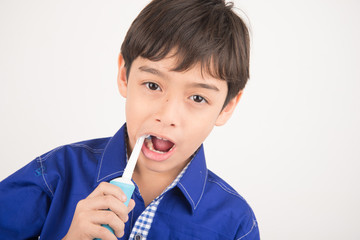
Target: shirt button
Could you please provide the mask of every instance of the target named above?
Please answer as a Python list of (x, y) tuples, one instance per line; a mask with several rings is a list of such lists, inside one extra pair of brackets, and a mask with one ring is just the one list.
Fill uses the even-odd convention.
[(141, 234), (137, 233), (134, 238), (136, 240), (141, 240), (143, 238)]

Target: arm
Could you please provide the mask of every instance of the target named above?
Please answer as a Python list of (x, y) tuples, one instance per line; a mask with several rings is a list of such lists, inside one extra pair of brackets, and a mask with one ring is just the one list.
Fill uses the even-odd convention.
[(39, 236), (47, 214), (51, 201), (51, 196), (43, 186), (43, 180), (41, 174), (41, 169), (38, 162), (35, 159), (26, 166), (2, 181), (0, 184), (0, 237), (6, 239), (35, 239)]
[[(38, 239), (44, 228), (45, 221), (49, 223), (50, 205), (54, 205), (54, 193), (56, 196), (56, 184), (50, 176), (53, 175), (52, 166), (46, 165), (39, 157), (26, 166), (4, 180), (0, 184), (0, 237), (6, 239)], [(114, 235), (108, 230), (101, 226), (101, 224), (108, 224), (114, 229), (117, 236), (123, 235), (123, 223), (127, 221), (127, 213), (136, 205), (131, 200), (128, 208), (118, 199), (122, 199), (122, 192), (119, 188), (108, 183), (102, 183), (88, 196), (77, 204), (73, 219), (65, 237), (66, 240), (77, 239), (92, 239), (96, 237), (104, 240), (109, 239), (116, 239)], [(65, 235), (57, 235), (66, 224), (63, 219), (59, 222), (63, 226), (58, 225), (52, 234), (60, 238)], [(56, 207), (52, 211), (52, 220), (65, 209), (59, 209), (59, 198)], [(53, 227), (49, 224), (46, 231), (48, 231)], [(102, 209), (110, 209), (113, 211), (105, 211)], [(55, 224), (53, 220), (51, 224)]]
[(235, 240), (260, 240), (260, 237), (258, 225), (256, 220), (254, 217), (250, 217), (246, 222), (244, 222), (238, 230)]

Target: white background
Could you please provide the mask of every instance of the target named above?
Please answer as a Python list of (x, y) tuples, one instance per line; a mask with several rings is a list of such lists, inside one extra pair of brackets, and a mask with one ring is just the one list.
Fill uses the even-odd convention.
[[(252, 32), (251, 78), (236, 113), (226, 126), (215, 128), (205, 145), (209, 168), (219, 174), (247, 199), (257, 216), (261, 232), (262, 239), (360, 239), (360, 196), (359, 192), (360, 174), (360, 65), (360, 2), (355, 0), (319, 0), (289, 1), (243, 0), (234, 3), (244, 11), (250, 20)], [(82, 140), (113, 135), (124, 122), (124, 101), (118, 93), (116, 84), (117, 58), (122, 40), (131, 22), (148, 1), (96, 1), (0, 0), (0, 144), (1, 156), (0, 181), (39, 155), (61, 145)]]

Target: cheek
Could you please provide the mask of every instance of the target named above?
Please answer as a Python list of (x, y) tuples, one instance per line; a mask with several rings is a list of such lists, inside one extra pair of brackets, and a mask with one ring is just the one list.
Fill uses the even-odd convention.
[(127, 101), (126, 104), (126, 119), (128, 123), (134, 123), (138, 124), (147, 118), (147, 113), (149, 110), (150, 109), (146, 107), (145, 104), (142, 104), (136, 101), (135, 102), (129, 101)]
[(211, 118), (209, 116), (207, 117), (202, 117), (194, 121), (189, 121), (188, 124), (189, 128), (188, 131), (189, 136), (188, 137), (192, 142), (200, 144), (204, 141), (211, 132), (215, 124), (215, 119)]
[(221, 108), (217, 108), (211, 107), (213, 108), (206, 109), (205, 111), (201, 111), (189, 112), (189, 116), (193, 116), (189, 119), (191, 124), (196, 125), (201, 129), (203, 129), (203, 131), (207, 132), (212, 129), (219, 115), (220, 109)]
[(139, 118), (141, 115), (141, 113), (143, 113), (148, 109), (149, 103), (143, 99), (143, 94), (139, 94), (139, 91), (135, 91), (133, 88), (129, 88), (129, 90), (127, 94), (126, 103), (126, 115), (129, 116), (135, 116), (135, 118), (140, 114)]

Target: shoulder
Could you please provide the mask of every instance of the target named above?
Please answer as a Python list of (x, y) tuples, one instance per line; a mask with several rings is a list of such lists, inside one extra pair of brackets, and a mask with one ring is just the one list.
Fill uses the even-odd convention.
[(235, 199), (239, 199), (241, 201), (246, 202), (244, 198), (233, 188), (226, 182), (212, 171), (208, 170), (208, 176), (207, 180), (208, 184), (213, 185), (218, 185), (216, 186), (220, 188), (218, 190), (223, 192), (226, 194), (234, 195)]
[(254, 213), (252, 209), (246, 200), (232, 187), (225, 181), (214, 173), (208, 169), (206, 192), (208, 196), (204, 196), (204, 200), (207, 201), (207, 205), (211, 200), (215, 206), (221, 211), (223, 216), (225, 216), (233, 222), (237, 224), (237, 228), (236, 239), (257, 239), (259, 232), (256, 218)]
[(228, 200), (233, 201), (245, 207), (246, 208), (250, 208), (250, 207), (244, 198), (232, 187), (225, 181), (213, 172), (209, 170), (208, 169), (207, 182), (207, 187), (211, 189), (210, 190)]
[(60, 146), (46, 153), (39, 156), (35, 160), (39, 165), (42, 171), (48, 173), (47, 175), (51, 175), (51, 173), (59, 174), (62, 172), (76, 171), (80, 171), (87, 166), (91, 166), (96, 167), (97, 164), (103, 153), (110, 138), (101, 138), (97, 139), (93, 139)]
[(206, 188), (206, 192), (208, 196), (206, 199), (211, 199), (219, 204), (224, 204), (229, 212), (234, 215), (244, 216), (246, 217), (255, 218), (254, 214), (251, 207), (245, 199), (232, 187), (225, 181), (213, 172), (209, 170), (208, 171)]
[(59, 186), (74, 184), (70, 182), (75, 179), (82, 179), (95, 178), (95, 173), (99, 162), (102, 156), (107, 143), (110, 138), (101, 138), (78, 142), (61, 146), (58, 147), (36, 158), (33, 162), (37, 164), (36, 174), (40, 176), (47, 191), (52, 197), (55, 193)]
[(38, 157), (38, 161), (44, 161), (69, 154), (70, 153), (87, 152), (93, 154), (99, 154), (103, 153), (104, 149), (105, 149), (106, 145), (110, 138), (97, 138), (99, 139), (94, 139), (78, 142), (60, 146), (51, 150), (51, 151), (47, 152), (43, 154)]

